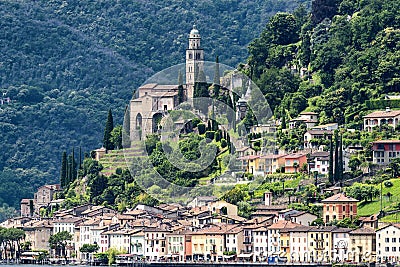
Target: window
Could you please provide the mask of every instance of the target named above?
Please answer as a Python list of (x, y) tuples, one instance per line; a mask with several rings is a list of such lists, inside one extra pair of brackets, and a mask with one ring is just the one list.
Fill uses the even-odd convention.
[(392, 242), (396, 242), (396, 238), (392, 238)]
[(385, 247), (385, 251), (388, 252), (389, 252), (389, 247)]
[(385, 238), (385, 242), (388, 243), (389, 242), (389, 238)]
[(343, 206), (343, 212), (347, 211), (346, 210), (346, 206)]
[(392, 247), (392, 252), (396, 252), (396, 247)]

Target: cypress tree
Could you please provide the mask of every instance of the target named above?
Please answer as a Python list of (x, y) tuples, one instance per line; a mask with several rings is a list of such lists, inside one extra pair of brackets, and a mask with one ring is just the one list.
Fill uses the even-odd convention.
[(343, 180), (343, 150), (342, 139), (342, 135), (340, 135), (339, 140), (339, 147), (338, 164), (338, 180), (341, 181)]
[(109, 109), (106, 123), (104, 132), (103, 145), (107, 150), (112, 150), (114, 147), (113, 143), (110, 141), (111, 133), (113, 129), (114, 125), (113, 122), (113, 118), (111, 109)]
[(72, 158), (71, 162), (72, 174), (71, 181), (74, 181), (76, 177), (76, 166), (75, 157), (74, 148), (72, 148), (72, 152), (71, 156)]
[(82, 169), (82, 149), (80, 145), (79, 150), (79, 162), (78, 169)]
[(183, 77), (181, 72), (179, 69), (178, 80), (178, 102), (179, 104), (183, 102), (184, 102), (184, 92), (183, 81)]
[(334, 168), (333, 161), (333, 141), (331, 137), (330, 144), (330, 148), (329, 153), (330, 151), (329, 158), (329, 163), (328, 174), (329, 182), (333, 185), (335, 183), (333, 171), (333, 166)]
[(220, 57), (216, 56), (215, 71), (213, 83), (214, 92), (214, 96), (217, 98), (219, 96), (220, 90), (220, 73), (219, 62), (219, 58)]
[(129, 148), (130, 146), (130, 107), (128, 104), (125, 108), (124, 116), (123, 129), (122, 135), (123, 137), (123, 145), (122, 143), (123, 148)]
[(62, 188), (64, 188), (66, 184), (67, 180), (67, 155), (65, 150), (62, 154), (61, 170), (60, 173), (60, 183)]
[(335, 162), (334, 163), (334, 181), (338, 181), (339, 179), (339, 150), (338, 152), (339, 144), (338, 132), (336, 129), (334, 133), (335, 145), (335, 151), (334, 158)]
[(286, 117), (284, 114), (282, 117), (281, 127), (282, 129), (286, 129), (287, 125), (286, 127)]

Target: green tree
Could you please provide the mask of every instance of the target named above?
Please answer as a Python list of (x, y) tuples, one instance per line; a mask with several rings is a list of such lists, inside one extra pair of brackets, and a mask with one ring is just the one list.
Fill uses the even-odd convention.
[(105, 125), (103, 141), (103, 147), (107, 149), (107, 150), (111, 150), (114, 149), (114, 145), (111, 141), (111, 133), (114, 127), (113, 117), (111, 109), (109, 109), (108, 114), (107, 120)]
[(110, 141), (115, 149), (121, 149), (123, 148), (122, 141), (122, 131), (123, 129), (121, 125), (116, 125), (118, 126), (114, 127), (110, 134)]
[(340, 169), (339, 162), (339, 141), (338, 130), (335, 130), (334, 133), (335, 150), (334, 157), (334, 179), (335, 181), (339, 181), (339, 167)]
[(60, 183), (62, 188), (64, 188), (66, 185), (67, 181), (67, 154), (65, 150), (62, 154), (61, 168), (60, 175)]
[(62, 231), (50, 236), (49, 241), (50, 248), (54, 249), (55, 251), (56, 256), (62, 256), (66, 259), (65, 260), (67, 259), (66, 248), (68, 241), (71, 241), (72, 239), (72, 234), (71, 234), (67, 231)]
[(178, 78), (178, 102), (179, 104), (184, 102), (185, 98), (184, 92), (183, 81), (183, 76), (180, 70), (179, 69)]
[(392, 174), (392, 178), (395, 178), (400, 176), (400, 158), (394, 158), (394, 160), (393, 158), (389, 164), (389, 168), (391, 169)]
[(339, 148), (338, 165), (338, 180), (341, 181), (343, 180), (343, 150), (342, 137), (342, 133), (339, 138)]
[(79, 251), (83, 253), (87, 253), (87, 257), (89, 260), (89, 254), (91, 254), (98, 251), (99, 249), (99, 245), (97, 244), (83, 244), (82, 247), (79, 248)]

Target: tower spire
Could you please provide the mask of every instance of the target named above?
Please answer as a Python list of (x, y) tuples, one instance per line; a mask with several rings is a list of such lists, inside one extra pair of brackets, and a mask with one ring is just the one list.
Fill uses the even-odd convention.
[(196, 77), (198, 76), (196, 72), (203, 71), (204, 51), (201, 47), (201, 36), (198, 29), (194, 24), (189, 36), (189, 41), (188, 48), (186, 51), (186, 74), (187, 94), (187, 98), (191, 99), (193, 98), (194, 86)]

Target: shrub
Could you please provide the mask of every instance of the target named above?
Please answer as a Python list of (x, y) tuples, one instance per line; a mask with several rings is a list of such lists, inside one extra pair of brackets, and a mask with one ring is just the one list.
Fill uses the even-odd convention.
[(210, 139), (211, 140), (215, 139), (214, 138), (214, 136), (215, 132), (213, 131), (207, 131), (205, 134), (206, 138)]
[(225, 139), (221, 139), (221, 147), (224, 148), (227, 146), (227, 141)]
[(393, 183), (390, 181), (385, 181), (384, 184), (385, 187), (389, 188), (393, 186)]
[(197, 126), (199, 134), (201, 135), (205, 133), (206, 129), (206, 128), (205, 124), (201, 123), (200, 122)]

